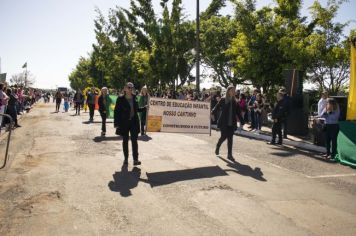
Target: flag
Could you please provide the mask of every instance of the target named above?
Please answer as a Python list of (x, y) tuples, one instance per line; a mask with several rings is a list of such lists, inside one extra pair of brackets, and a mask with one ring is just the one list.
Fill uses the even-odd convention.
[(21, 67), (23, 68), (27, 68), (27, 62)]
[(347, 116), (347, 120), (356, 120), (356, 44), (356, 40), (353, 40), (353, 42), (351, 42), (351, 60), (350, 67), (351, 65), (350, 72), (350, 83), (349, 92), (348, 103)]
[(108, 118), (113, 119), (114, 117), (114, 111), (116, 103), (116, 101), (118, 97), (119, 96), (113, 95), (109, 95), (109, 98), (107, 104), (107, 116)]

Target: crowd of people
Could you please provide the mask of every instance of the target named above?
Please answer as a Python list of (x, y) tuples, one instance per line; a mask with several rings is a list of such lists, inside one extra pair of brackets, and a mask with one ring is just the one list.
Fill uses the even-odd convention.
[(40, 90), (32, 88), (26, 88), (23, 86), (14, 85), (12, 86), (8, 86), (4, 83), (0, 83), (0, 114), (5, 114), (11, 117), (10, 119), (6, 116), (0, 115), (0, 133), (3, 128), (7, 131), (13, 128), (17, 128), (22, 127), (18, 123), (18, 116), (24, 113), (29, 111), (34, 103), (41, 99), (43, 92)]

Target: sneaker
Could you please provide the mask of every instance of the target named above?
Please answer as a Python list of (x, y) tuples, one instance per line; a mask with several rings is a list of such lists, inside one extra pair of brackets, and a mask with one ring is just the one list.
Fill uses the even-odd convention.
[(135, 167), (137, 165), (141, 165), (141, 162), (137, 160), (135, 160), (134, 163)]

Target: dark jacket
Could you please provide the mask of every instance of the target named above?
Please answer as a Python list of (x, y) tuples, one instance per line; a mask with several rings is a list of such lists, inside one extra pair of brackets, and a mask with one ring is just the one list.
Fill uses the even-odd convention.
[[(129, 103), (125, 97), (126, 96), (121, 96), (117, 99), (114, 111), (114, 126), (118, 128), (119, 131), (117, 132), (121, 135), (127, 135), (129, 131), (129, 127), (130, 119), (131, 108)], [(139, 108), (138, 103), (136, 99), (136, 96), (133, 95), (134, 113), (134, 115), (131, 121), (133, 126), (134, 132), (138, 134), (140, 131), (140, 127), (139, 123), (138, 112), (142, 112), (146, 111), (146, 108)]]
[(74, 102), (81, 104), (83, 104), (84, 100), (84, 95), (80, 93), (79, 96), (79, 100), (77, 97), (78, 93), (75, 93), (74, 97), (73, 101), (74, 99)]
[(282, 122), (285, 118), (286, 113), (285, 110), (285, 101), (283, 100), (279, 100), (281, 101), (278, 101), (274, 108), (272, 112), (272, 119), (277, 119), (277, 122)]
[(107, 106), (109, 102), (108, 99), (108, 94), (106, 97), (106, 106), (104, 103), (103, 95), (100, 95), (98, 99), (99, 111), (100, 113), (108, 111), (107, 110)]
[[(229, 115), (230, 103), (226, 104), (225, 102), (225, 98), (222, 98), (212, 111), (213, 113), (217, 110), (219, 110), (221, 111), (220, 115), (218, 119), (218, 128), (222, 129), (226, 129), (228, 126)], [(242, 117), (240, 108), (238, 104), (235, 100), (230, 101), (234, 103), (232, 107), (232, 117), (232, 125), (235, 130), (237, 127), (237, 116), (240, 120), (240, 122), (243, 122), (243, 118)]]

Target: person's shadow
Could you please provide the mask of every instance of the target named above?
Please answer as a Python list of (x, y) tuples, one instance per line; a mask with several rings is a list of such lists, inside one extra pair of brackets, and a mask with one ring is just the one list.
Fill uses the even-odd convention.
[(253, 169), (248, 165), (243, 165), (236, 161), (232, 162), (225, 159), (220, 156), (217, 157), (226, 163), (228, 167), (232, 168), (232, 170), (224, 170), (227, 171), (231, 171), (239, 174), (244, 176), (248, 176), (260, 181), (264, 182), (268, 181), (263, 177), (263, 173), (259, 167), (257, 167)]
[(134, 167), (129, 173), (128, 169), (128, 165), (123, 165), (121, 169), (121, 172), (115, 172), (115, 174), (113, 174), (113, 177), (114, 181), (110, 181), (108, 185), (109, 189), (114, 192), (119, 192), (122, 197), (128, 197), (132, 195), (131, 190), (132, 189), (138, 186), (138, 182), (140, 181), (141, 172), (141, 168)]

